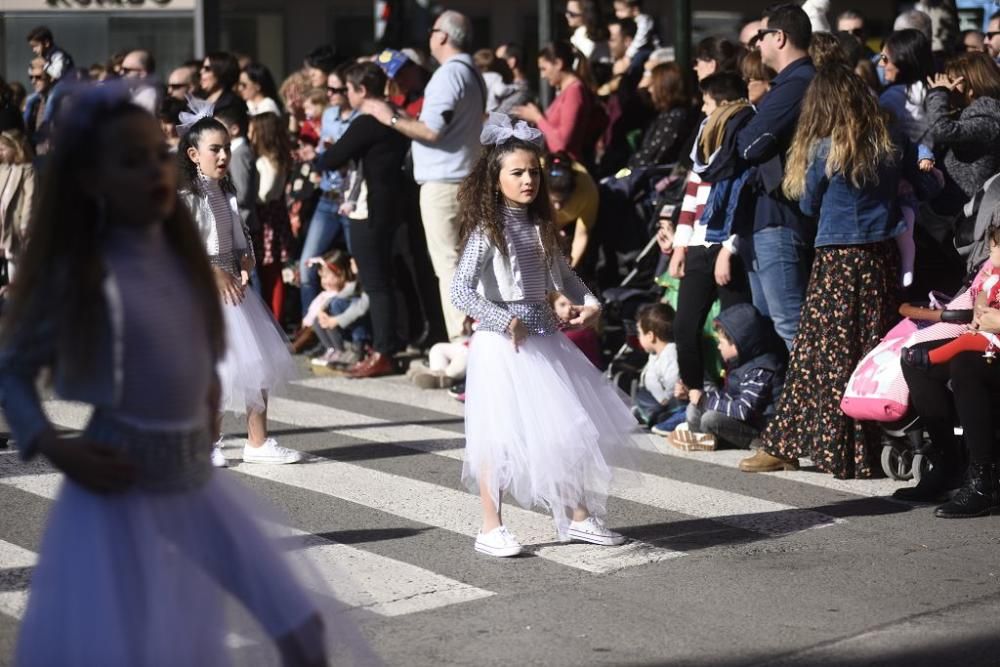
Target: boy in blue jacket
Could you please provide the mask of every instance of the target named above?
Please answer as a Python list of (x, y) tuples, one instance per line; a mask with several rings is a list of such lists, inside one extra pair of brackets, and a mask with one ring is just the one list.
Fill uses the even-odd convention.
[(669, 440), (676, 447), (688, 450), (696, 449), (711, 450), (717, 445), (747, 449), (763, 429), (783, 386), (785, 361), (782, 355), (772, 351), (775, 334), (767, 321), (752, 304), (740, 303), (723, 310), (714, 322), (719, 341), (719, 350), (727, 368), (725, 383), (722, 390), (705, 392), (691, 391), (687, 415), (688, 430), (676, 430)]

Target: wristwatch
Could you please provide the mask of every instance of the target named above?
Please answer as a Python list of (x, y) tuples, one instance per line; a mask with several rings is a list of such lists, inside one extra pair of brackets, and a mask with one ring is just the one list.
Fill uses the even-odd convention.
[(397, 113), (395, 111), (391, 117), (390, 122), (391, 127), (392, 126), (396, 126), (401, 116)]

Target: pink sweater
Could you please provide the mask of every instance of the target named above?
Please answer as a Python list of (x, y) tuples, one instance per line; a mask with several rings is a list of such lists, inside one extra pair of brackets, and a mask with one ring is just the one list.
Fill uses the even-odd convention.
[(589, 107), (582, 82), (576, 81), (565, 88), (556, 96), (547, 109), (543, 118), (538, 121), (538, 127), (544, 134), (547, 147), (550, 152), (566, 151), (576, 160), (581, 160), (584, 152), (583, 142), (587, 131), (588, 120), (587, 113)]

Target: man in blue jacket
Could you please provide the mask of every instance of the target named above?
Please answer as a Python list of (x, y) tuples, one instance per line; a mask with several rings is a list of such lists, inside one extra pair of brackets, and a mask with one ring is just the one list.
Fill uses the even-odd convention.
[(758, 106), (756, 116), (737, 134), (737, 149), (747, 163), (758, 166), (755, 189), (757, 195), (752, 232), (744, 229), (743, 234), (751, 236), (753, 259), (750, 275), (754, 304), (761, 313), (772, 319), (777, 332), (790, 349), (796, 332), (808, 279), (812, 253), (813, 224), (800, 212), (797, 202), (788, 201), (781, 192), (785, 158), (797, 124), (802, 100), (815, 72), (807, 51), (811, 37), (810, 19), (798, 5), (781, 4), (770, 7), (764, 13), (757, 41), (763, 63), (779, 73)]

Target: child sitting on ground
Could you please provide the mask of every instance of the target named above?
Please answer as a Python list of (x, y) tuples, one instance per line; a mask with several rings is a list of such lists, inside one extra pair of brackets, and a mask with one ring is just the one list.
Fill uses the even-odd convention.
[(466, 316), (461, 336), (448, 342), (437, 343), (429, 349), (427, 364), (416, 360), (410, 367), (407, 374), (413, 384), (423, 389), (441, 389), (450, 388), (463, 381), (466, 373), (469, 345), (473, 330), (474, 319)]
[(717, 444), (746, 449), (762, 430), (783, 385), (784, 371), (782, 359), (770, 350), (769, 324), (752, 305), (743, 303), (724, 309), (715, 320), (719, 351), (727, 367), (725, 386), (721, 391), (702, 392), (694, 389), (690, 390), (686, 429), (678, 427), (668, 439), (675, 448), (685, 450), (714, 450)]
[(990, 244), (989, 268), (988, 273), (980, 286), (972, 288), (971, 292), (974, 302), (974, 317), (969, 331), (941, 346), (930, 350), (923, 348), (904, 348), (902, 352), (902, 361), (914, 367), (927, 368), (932, 365), (945, 364), (963, 351), (980, 352), (992, 363), (1000, 350), (1000, 338), (995, 334), (978, 330), (980, 313), (986, 308), (1000, 309), (1000, 222), (995, 214), (992, 224), (987, 232)]
[(320, 368), (345, 367), (359, 361), (372, 338), (368, 321), (369, 298), (361, 289), (352, 266), (352, 260), (346, 252), (337, 249), (319, 258), (314, 258), (309, 262), (318, 266), (320, 280), (323, 291), (311, 302), (303, 322), (303, 327), (312, 327), (325, 350), (324, 354), (312, 361), (313, 366)]
[(633, 412), (639, 421), (647, 426), (657, 426), (682, 406), (674, 391), (679, 379), (679, 370), (676, 346), (673, 340), (674, 311), (668, 304), (654, 303), (641, 306), (636, 315), (640, 346), (650, 356), (640, 375), (639, 384), (634, 393), (633, 399), (635, 404)]
[(592, 327), (573, 327), (568, 324), (575, 317), (572, 310), (572, 304), (567, 297), (559, 292), (550, 292), (548, 298), (559, 325), (560, 330), (573, 342), (594, 366), (600, 368), (602, 367), (599, 338), (596, 330)]

